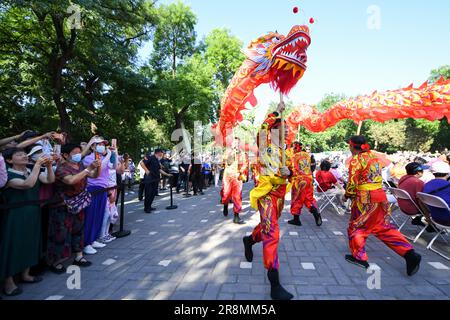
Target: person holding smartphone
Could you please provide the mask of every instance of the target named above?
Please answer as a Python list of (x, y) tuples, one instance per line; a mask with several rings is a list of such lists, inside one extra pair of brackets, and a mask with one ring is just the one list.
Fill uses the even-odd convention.
[(57, 274), (65, 273), (66, 269), (63, 264), (65, 260), (69, 259), (74, 253), (75, 257), (72, 264), (82, 267), (87, 267), (92, 264), (83, 257), (84, 237), (85, 209), (80, 209), (76, 213), (70, 212), (66, 201), (69, 199), (81, 199), (86, 196), (88, 177), (95, 178), (100, 162), (96, 161), (92, 162), (88, 167), (84, 167), (81, 161), (81, 149), (80, 145), (74, 144), (65, 144), (62, 148), (62, 159), (59, 163), (56, 170), (56, 192), (62, 201), (50, 206), (48, 229), (47, 251), (47, 261), (50, 271)]
[(101, 237), (101, 231), (105, 212), (107, 204), (107, 192), (95, 193), (108, 187), (109, 179), (109, 165), (111, 157), (111, 151), (105, 147), (109, 144), (108, 141), (100, 137), (96, 137), (90, 141), (92, 153), (83, 159), (83, 165), (87, 167), (96, 160), (102, 164), (97, 169), (97, 178), (88, 178), (88, 192), (95, 195), (93, 195), (91, 204), (85, 209), (85, 226), (84, 230), (85, 234), (85, 245), (84, 252), (87, 254), (95, 254), (99, 248), (104, 248), (106, 245), (97, 240)]
[[(40, 259), (42, 242), (41, 233), (41, 211), (40, 206), (32, 205), (26, 205), (18, 208), (13, 208), (4, 213), (3, 212), (2, 223), (0, 227), (0, 281), (4, 279), (4, 284), (3, 293), (7, 296), (13, 296), (21, 294), (22, 290), (18, 287), (13, 278), (14, 275), (21, 273), (22, 282), (29, 283), (35, 283), (40, 282), (42, 278), (30, 275), (30, 268), (38, 264)], [(40, 157), (34, 164), (32, 169), (27, 168), (29, 161), (27, 153), (23, 149), (13, 148), (3, 152), (6, 161), (10, 167), (8, 170), (8, 181), (4, 193), (7, 203), (18, 203), (26, 201), (34, 201), (39, 200), (39, 191), (41, 184), (51, 184), (55, 181), (55, 177), (52, 168), (51, 170), (52, 163), (51, 159), (45, 156)], [(47, 167), (47, 173), (41, 172), (41, 167)]]

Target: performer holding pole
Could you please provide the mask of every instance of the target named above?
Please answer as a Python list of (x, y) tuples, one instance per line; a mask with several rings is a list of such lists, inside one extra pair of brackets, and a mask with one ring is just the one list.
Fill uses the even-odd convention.
[(280, 285), (278, 252), (279, 232), (278, 220), (284, 206), (284, 199), (287, 187), (287, 178), (291, 175), (291, 171), (286, 167), (285, 138), (286, 133), (282, 117), (285, 107), (283, 100), (283, 95), (287, 95), (303, 76), (306, 70), (307, 56), (306, 52), (311, 42), (308, 25), (297, 25), (292, 27), (287, 37), (276, 32), (271, 32), (252, 41), (245, 51), (246, 59), (231, 81), (221, 102), (221, 113), (218, 123), (213, 126), (213, 131), (219, 143), (223, 144), (223, 139), (231, 129), (243, 120), (242, 113), (247, 103), (253, 106), (257, 106), (257, 100), (254, 94), (254, 90), (263, 83), (270, 83), (273, 89), (280, 92), (280, 103), (276, 112), (270, 114), (261, 127), (258, 138), (258, 155), (257, 166), (259, 170), (258, 184), (250, 193), (251, 206), (260, 212), (261, 222), (254, 230), (252, 236), (244, 238), (245, 252), (246, 259), (251, 262), (253, 258), (252, 246), (258, 242), (263, 242), (263, 249), (264, 265), (268, 272), (268, 277), (271, 284), (271, 298), (278, 300), (289, 300), (294, 297)]
[[(283, 112), (285, 107), (284, 103), (281, 101), (276, 112), (270, 114), (263, 124), (258, 134), (258, 164), (260, 168), (259, 182), (257, 187), (251, 191), (250, 196), (251, 205), (254, 209), (259, 210), (261, 220), (254, 230), (251, 236), (243, 238), (246, 259), (250, 262), (253, 260), (253, 255), (252, 246), (257, 243), (263, 242), (263, 254), (264, 266), (268, 271), (267, 275), (271, 285), (271, 297), (275, 300), (290, 300), (294, 296), (281, 286), (279, 279), (279, 262), (278, 255), (279, 231), (278, 221), (283, 210), (287, 184), (287, 179), (291, 174), (289, 168), (283, 165), (283, 153), (285, 142), (280, 139), (279, 131), (282, 127), (282, 120), (280, 116)], [(280, 137), (284, 137), (283, 132)]]

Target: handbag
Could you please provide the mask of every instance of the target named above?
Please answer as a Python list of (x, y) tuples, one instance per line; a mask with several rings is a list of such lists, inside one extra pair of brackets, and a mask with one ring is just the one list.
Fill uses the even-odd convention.
[(72, 214), (77, 214), (90, 205), (92, 200), (92, 196), (88, 191), (84, 191), (79, 194), (73, 197), (70, 197), (64, 196), (64, 202), (68, 208), (68, 212)]

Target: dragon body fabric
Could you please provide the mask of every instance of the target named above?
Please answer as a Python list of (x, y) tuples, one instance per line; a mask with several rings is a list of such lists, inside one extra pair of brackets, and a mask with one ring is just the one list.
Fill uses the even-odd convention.
[(367, 96), (360, 96), (354, 99), (345, 100), (334, 105), (324, 113), (320, 113), (316, 108), (308, 105), (300, 105), (292, 112), (286, 121), (289, 128), (288, 142), (292, 142), (295, 138), (298, 132), (299, 127), (302, 126), (308, 130), (314, 132), (322, 132), (334, 126), (339, 122), (345, 119), (350, 119), (357, 122), (369, 119), (379, 122), (383, 122), (395, 119), (403, 119), (407, 118), (424, 119), (431, 121), (439, 120), (445, 117), (450, 120), (450, 80), (441, 79), (433, 84), (425, 83), (417, 89), (412, 85), (406, 88), (381, 93), (375, 92), (371, 95)]
[(213, 126), (213, 132), (216, 138), (216, 142), (226, 143), (225, 138), (239, 122), (243, 120), (242, 112), (245, 108), (246, 102), (250, 103), (254, 108), (257, 104), (257, 100), (254, 94), (254, 90), (262, 84), (270, 83), (272, 87), (286, 96), (303, 76), (306, 69), (307, 56), (306, 51), (311, 42), (308, 26), (294, 26), (287, 36), (272, 32), (251, 42), (245, 51), (246, 59), (231, 81), (221, 102), (221, 108), (220, 117), (218, 123)]

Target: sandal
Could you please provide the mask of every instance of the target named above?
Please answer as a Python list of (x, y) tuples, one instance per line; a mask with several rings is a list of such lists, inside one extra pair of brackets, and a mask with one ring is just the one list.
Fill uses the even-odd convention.
[(26, 280), (22, 279), (21, 281), (22, 283), (31, 284), (38, 283), (42, 281), (44, 279), (41, 277), (36, 276), (32, 278), (34, 279), (32, 280)]
[(56, 265), (51, 265), (49, 268), (50, 271), (56, 274), (61, 274), (66, 273), (67, 269), (65, 268), (63, 264), (60, 263)]
[(18, 287), (16, 287), (11, 293), (7, 293), (5, 289), (3, 289), (3, 294), (8, 297), (16, 296), (21, 294), (23, 293), (22, 289), (21, 289)]
[(76, 258), (73, 262), (73, 266), (74, 265), (81, 267), (88, 267), (92, 265), (92, 262), (88, 261), (83, 257), (79, 260), (76, 260)]

